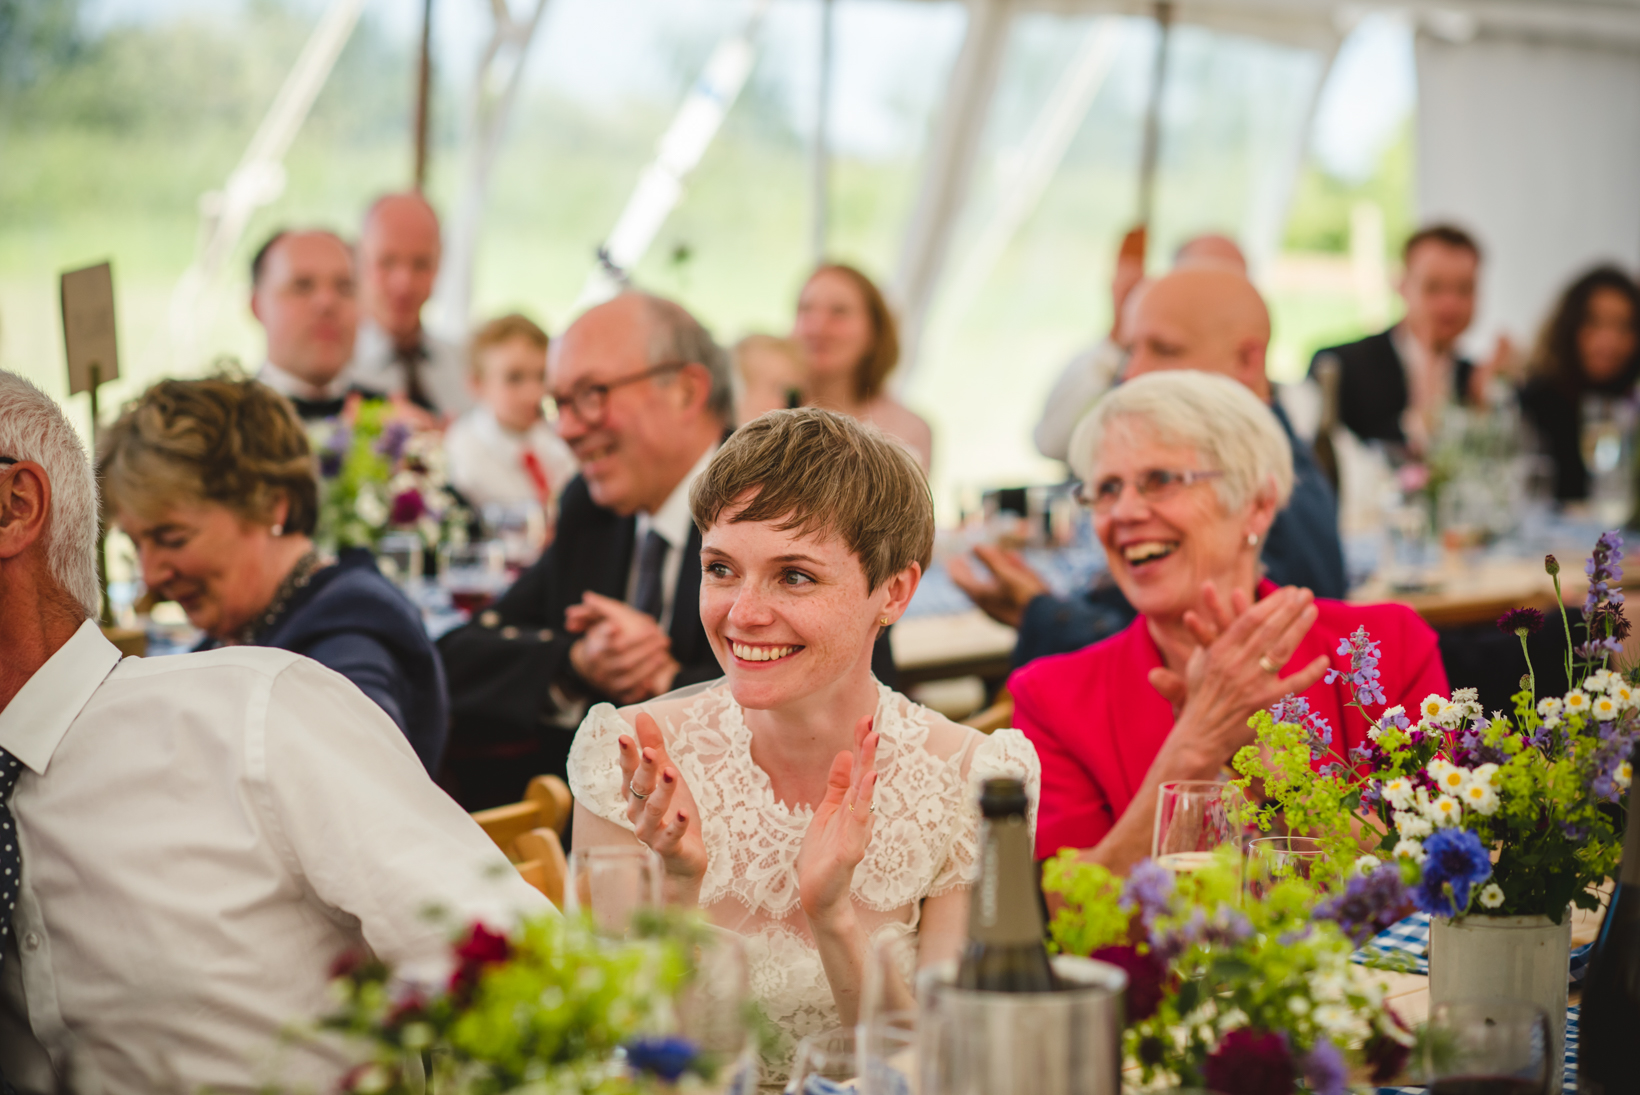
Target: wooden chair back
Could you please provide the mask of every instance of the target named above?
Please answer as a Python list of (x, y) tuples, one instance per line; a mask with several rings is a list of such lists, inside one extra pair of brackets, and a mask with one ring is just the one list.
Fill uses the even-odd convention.
[(561, 834), (567, 826), (573, 802), (570, 790), (561, 778), (550, 775), (541, 775), (532, 779), (527, 787), (523, 801), (475, 812), (472, 816), (503, 852), (513, 857), (513, 844), (519, 835), (536, 828), (549, 828)]
[(567, 861), (558, 832), (550, 828), (537, 828), (519, 835), (515, 842), (516, 851), (521, 858), (518, 868), (522, 876), (544, 894), (559, 908), (563, 909), (567, 872)]

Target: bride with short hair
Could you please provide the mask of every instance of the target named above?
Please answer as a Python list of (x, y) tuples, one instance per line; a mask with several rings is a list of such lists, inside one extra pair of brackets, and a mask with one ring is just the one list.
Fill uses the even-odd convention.
[(1016, 729), (983, 736), (878, 683), (870, 669), (877, 635), (903, 614), (933, 553), (933, 507), (925, 477), (912, 455), (877, 429), (822, 409), (766, 413), (731, 436), (696, 483), (690, 503), (703, 539), (700, 617), (726, 676), (620, 710), (604, 703), (590, 710), (571, 748), (568, 770), (575, 797), (574, 848), (643, 843), (659, 854), (667, 871), (669, 900), (702, 908), (713, 922), (746, 937), (753, 993), (771, 1019), (793, 1039), (858, 1019), (861, 985), (873, 944), (885, 937), (916, 938), (919, 965), (955, 957), (966, 935), (967, 891), (978, 876), (977, 785), (981, 779), (1008, 775), (1027, 782), (1033, 825), (1040, 771), (1033, 748)]

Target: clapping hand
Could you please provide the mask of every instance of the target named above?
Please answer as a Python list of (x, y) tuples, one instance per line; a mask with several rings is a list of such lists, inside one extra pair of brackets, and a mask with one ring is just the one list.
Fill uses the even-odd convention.
[(582, 679), (621, 704), (638, 703), (668, 690), (679, 668), (670, 651), (670, 640), (652, 617), (620, 601), (588, 591), (580, 604), (569, 606), (565, 614), (565, 629), (583, 636), (570, 649), (570, 662)]
[(1024, 560), (1019, 552), (989, 545), (977, 545), (973, 553), (993, 575), (988, 581), (980, 577), (963, 556), (948, 560), (947, 571), (954, 583), (990, 617), (1010, 627), (1018, 628), (1026, 608), (1035, 597), (1049, 591), (1047, 584)]
[(620, 734), (618, 741), (627, 819), (634, 825), (637, 838), (660, 856), (669, 875), (696, 884), (706, 871), (707, 859), (697, 806), (678, 769), (670, 761), (661, 732), (651, 715), (641, 712), (636, 716), (636, 738)]
[(1201, 612), (1188, 611), (1183, 620), (1197, 642), (1183, 674), (1164, 668), (1152, 669), (1149, 682), (1174, 705), (1183, 741), (1216, 769), (1254, 738), (1246, 724), (1253, 714), (1289, 694), (1302, 693), (1320, 679), (1329, 664), (1324, 654), (1287, 676), (1279, 674), (1317, 618), (1313, 592), (1297, 587), (1283, 587), (1254, 605), (1243, 591), (1235, 590), (1227, 604), (1211, 583), (1203, 583)]
[(826, 796), (817, 807), (803, 840), (796, 862), (801, 906), (813, 926), (833, 920), (848, 905), (853, 872), (863, 858), (873, 827), (873, 794), (877, 777), (875, 757), (880, 737), (872, 729), (873, 719), (868, 716), (858, 721), (855, 732), (856, 752), (839, 752), (831, 765)]

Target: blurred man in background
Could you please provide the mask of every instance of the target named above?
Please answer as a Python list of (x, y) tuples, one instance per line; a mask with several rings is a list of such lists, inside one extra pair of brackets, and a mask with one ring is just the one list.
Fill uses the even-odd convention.
[(366, 213), (358, 248), (363, 316), (350, 378), (359, 389), (408, 401), (437, 420), (450, 420), (474, 406), (459, 348), (425, 330), (421, 313), (434, 288), (441, 256), (440, 228), (436, 213), (419, 193), (402, 193), (380, 197)]
[(1500, 339), (1493, 360), (1483, 367), (1457, 354), (1457, 342), (1474, 319), (1481, 254), (1477, 243), (1465, 230), (1440, 223), (1419, 230), (1408, 239), (1403, 250), (1404, 271), (1399, 288), (1406, 310), (1402, 320), (1389, 329), (1356, 342), (1322, 349), (1312, 359), (1311, 376), (1324, 361), (1336, 362), (1339, 371), (1337, 418), (1361, 440), (1386, 442), (1417, 457), (1427, 452), (1437, 430), (1442, 409), (1455, 403), (1485, 406), (1490, 377), (1506, 363), (1511, 351), (1507, 340)]
[[(1194, 369), (1225, 374), (1245, 385), (1268, 404), (1286, 433), (1293, 453), (1295, 479), (1292, 497), (1271, 526), (1260, 554), (1269, 578), (1279, 584), (1304, 586), (1322, 597), (1343, 598), (1346, 588), (1335, 498), (1306, 444), (1296, 437), (1265, 373), (1271, 321), (1262, 299), (1244, 275), (1222, 264), (1182, 267), (1146, 287), (1131, 309), (1131, 350), (1124, 373), (1130, 377), (1168, 369)], [(1076, 650), (1113, 634), (1132, 621), (1134, 613), (1115, 585), (1103, 582), (1071, 598), (1056, 597), (1017, 553), (983, 545), (974, 552), (992, 574), (982, 580), (962, 557), (948, 564), (952, 578), (988, 615), (1019, 630), (1013, 661), (1016, 666), (1045, 655)]]
[[(1146, 229), (1136, 227), (1123, 238), (1112, 281), (1112, 328), (1109, 335), (1068, 362), (1048, 395), (1033, 437), (1038, 451), (1051, 459), (1064, 460), (1073, 428), (1114, 381), (1124, 361), (1129, 338), (1125, 328), (1128, 316), (1144, 283)], [(1206, 234), (1190, 239), (1179, 248), (1174, 257), (1174, 269), (1200, 265), (1225, 267), (1246, 276), (1246, 261), (1237, 244), (1226, 235)]]
[(266, 332), (267, 354), (256, 378), (288, 398), (304, 421), (334, 417), (339, 414), (350, 384), (344, 373), (353, 354), (358, 316), (352, 254), (348, 245), (332, 232), (321, 230), (280, 230), (260, 248), (253, 259), (251, 311)]

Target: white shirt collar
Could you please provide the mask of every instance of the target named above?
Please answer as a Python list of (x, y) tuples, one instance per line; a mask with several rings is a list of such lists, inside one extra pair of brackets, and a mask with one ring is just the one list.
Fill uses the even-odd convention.
[(259, 370), (256, 379), (288, 398), (314, 401), (340, 398), (348, 392), (349, 380), (345, 370), (327, 385), (320, 387), (312, 385), (271, 362), (267, 360)]
[(704, 471), (719, 448), (715, 442), (701, 456), (690, 470), (652, 515), (639, 514), (638, 534), (640, 541), (646, 532), (652, 530), (660, 534), (673, 549), (680, 549), (686, 544), (693, 520), (689, 504), (689, 496), (693, 483)]
[(118, 650), (106, 639), (95, 621), (87, 618), (68, 641), (36, 671), (0, 713), (0, 746), (37, 774), (43, 774), (63, 735), (121, 659)]

